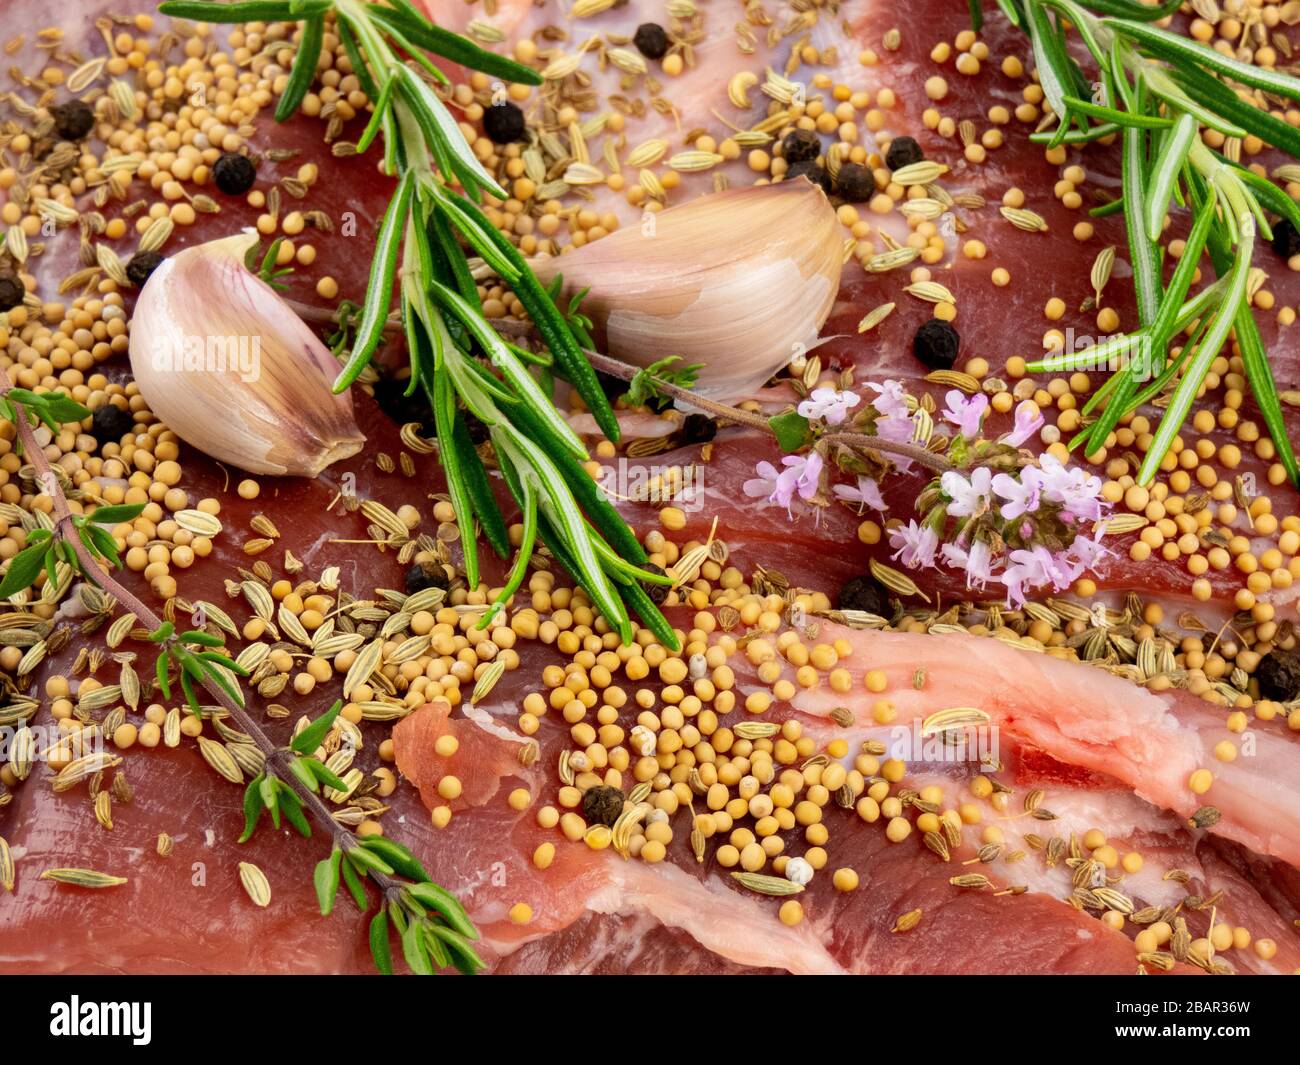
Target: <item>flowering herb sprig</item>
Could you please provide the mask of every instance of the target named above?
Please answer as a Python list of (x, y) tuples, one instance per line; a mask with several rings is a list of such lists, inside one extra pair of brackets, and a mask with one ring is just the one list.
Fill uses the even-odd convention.
[[(1004, 584), (1009, 602), (1020, 605), (1027, 591), (1046, 586), (1062, 590), (1107, 552), (1085, 527), (1105, 516), (1100, 480), (1045, 454), (1039, 461), (1021, 449), (1046, 423), (1038, 406), (1029, 400), (1016, 407), (1012, 429), (992, 439), (983, 435), (990, 406), (987, 396), (948, 391), (939, 428), (952, 427), (950, 435), (937, 431), (933, 416), (897, 379), (866, 383), (861, 391), (819, 387), (792, 407), (769, 417), (697, 395), (679, 384), (658, 365), (639, 370), (588, 349), (587, 356), (597, 370), (629, 382), (640, 376), (659, 395), (720, 420), (768, 433), (783, 453), (779, 466), (764, 459), (741, 488), (746, 497), (785, 508), (791, 517), (810, 512), (814, 519), (836, 501), (859, 512), (887, 513), (880, 482), (892, 471), (908, 472), (919, 466), (937, 474), (917, 501), (923, 519), (890, 530), (896, 558), (916, 568), (941, 563), (966, 577), (968, 589)], [(527, 332), (527, 326), (497, 319), (498, 328)]]
[[(1250, 135), (1300, 158), (1300, 132), (1267, 109), (1272, 100), (1300, 100), (1300, 80), (1274, 70), (1258, 68), (1151, 24), (1178, 9), (1177, 0), (1153, 6), (1131, 0), (996, 0), (1004, 15), (1029, 36), (1038, 78), (1058, 125), (1030, 137), (1047, 145), (1084, 144), (1117, 134), (1122, 140), (1122, 195), (1093, 214), (1124, 213), (1140, 325), (1136, 332), (1083, 351), (1053, 356), (1030, 363), (1031, 372), (1099, 369), (1121, 355), (1122, 363), (1084, 405), (1085, 427), (1070, 443), (1088, 455), (1101, 448), (1121, 418), (1165, 394), (1168, 402), (1137, 475), (1138, 484), (1149, 484), (1161, 467), (1214, 361), (1234, 331), (1245, 374), (1284, 469), (1300, 485), (1300, 471), (1284, 421), (1279, 394), (1250, 303), (1250, 266), (1257, 234), (1271, 240), (1270, 212), (1300, 229), (1300, 207), (1276, 185), (1206, 144), (1201, 134), (1208, 128), (1236, 141)], [(1162, 280), (1160, 239), (1171, 202), (1188, 205), (1193, 221), (1185, 248), (1167, 284)], [(1189, 301), (1187, 295), (1202, 256), (1208, 254), (1218, 280)], [(1072, 30), (1097, 69), (1097, 82), (1091, 80), (1066, 44)], [(1199, 320), (1176, 358), (1168, 355), (1177, 334)]]
[[(1028, 592), (1042, 587), (1064, 590), (1107, 552), (1088, 530), (1105, 516), (1100, 479), (1046, 454), (1035, 460), (1019, 449), (1044, 423), (1034, 403), (1021, 404), (1012, 430), (993, 440), (982, 435), (990, 401), (982, 394), (967, 396), (955, 388), (947, 393), (940, 423), (896, 379), (866, 384), (863, 393), (819, 387), (792, 410), (773, 418), (797, 453), (784, 455), (779, 468), (763, 460), (743, 487), (744, 494), (790, 511), (827, 506), (835, 500), (858, 511), (888, 512), (879, 482), (892, 469), (907, 471), (921, 461), (937, 474), (917, 497), (918, 517), (888, 529), (894, 558), (912, 570), (942, 565), (963, 575), (969, 590), (1001, 585), (1011, 606), (1022, 605)], [(852, 483), (831, 483), (836, 472), (853, 477)]]
[[(370, 911), (365, 882), (377, 887), (381, 895), (369, 927), (369, 943), (378, 971), (393, 972), (390, 930), (397, 931), (405, 960), (414, 973), (430, 974), (452, 966), (467, 974), (479, 971), (484, 965), (472, 946), (478, 935), (460, 903), (432, 880), (417, 858), (403, 845), (379, 836), (361, 840), (334, 818), (319, 789), (347, 787), (315, 754), (341, 709), (341, 703), (298, 732), (288, 747), (276, 747), (247, 710), (237, 679), (246, 671), (218, 649), (225, 642), (213, 632), (196, 629), (178, 632), (110, 574), (117, 565), (117, 543), (104, 527), (130, 521), (140, 514), (142, 506), (100, 506), (88, 516), (72, 514), (63, 487), (36, 439), (32, 425), (43, 424), (52, 430), (89, 419), (91, 412), (62, 393), (34, 393), (13, 386), (7, 372), (0, 367), (0, 412), (16, 427), (17, 447), (29, 457), (42, 490), (53, 500), (52, 517), (36, 510), (37, 520), (49, 522), (29, 532), (27, 546), (10, 560), (0, 587), (0, 601), (33, 588), (43, 572), (55, 588), (76, 574), (100, 587), (151, 629), (149, 640), (160, 647), (155, 674), (164, 697), (170, 700), (170, 675), (174, 669), (191, 712), (202, 714), (197, 687), (201, 687), (226, 711), (258, 753), (263, 769), (244, 795), (245, 828), (240, 843), (250, 838), (265, 812), (278, 829), (282, 817), (304, 837), (312, 835), (311, 820), (328, 832), (333, 842), (332, 854), (318, 865), (313, 877), (322, 914), (329, 914), (341, 879), (361, 912)], [(236, 765), (232, 780), (243, 775)]]
[(334, 388), (344, 390), (368, 367), (388, 328), (395, 286), (410, 365), (408, 395), (420, 392), (430, 405), (451, 500), (459, 525), (468, 585), (479, 584), (478, 532), (503, 559), (511, 556), (508, 527), (466, 423), (470, 414), (486, 426), (503, 480), (520, 511), (525, 532), (500, 595), (483, 619), (487, 625), (523, 581), (536, 541), (540, 540), (586, 592), (625, 644), (632, 641), (631, 613), (637, 614), (663, 644), (677, 650), (678, 639), (644, 589), (643, 583), (665, 583), (662, 576), (641, 568), (647, 561), (643, 548), (616, 510), (600, 495), (583, 466), (589, 454), (531, 370), (536, 360), (506, 340), (485, 317), (468, 259), (475, 254), (513, 291), (535, 325), (548, 354), (546, 371), (566, 377), (611, 442), (619, 439), (618, 421), (582, 348), (591, 342), (575, 304), (563, 312), (513, 244), (497, 230), (478, 203), (485, 196), (504, 200), (506, 194), (477, 159), (438, 92), (450, 82), (429, 54), (510, 82), (540, 85), (539, 72), (481, 48), (467, 38), (438, 27), (406, 0), (367, 3), (362, 0), (168, 0), (159, 7), (164, 14), (210, 22), (303, 21), (297, 53), (275, 115), (280, 122), (296, 113), (314, 79), (327, 21), (337, 33), (374, 110), (354, 147), (359, 154), (381, 141), (384, 171), (398, 181), (377, 233), (368, 288), (354, 324), (344, 330), (351, 347)]

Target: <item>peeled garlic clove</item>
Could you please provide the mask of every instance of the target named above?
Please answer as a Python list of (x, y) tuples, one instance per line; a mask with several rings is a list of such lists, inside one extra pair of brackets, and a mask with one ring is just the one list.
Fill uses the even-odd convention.
[(257, 236), (240, 234), (183, 250), (159, 264), (141, 291), (131, 325), (130, 354), (133, 374), (149, 407), (170, 430), (207, 455), (253, 473), (315, 477), (331, 463), (358, 453), (366, 440), (355, 423), (350, 394), (334, 395), (331, 388), (339, 363), (273, 289), (244, 266), (244, 255)]
[(593, 338), (602, 352), (640, 367), (676, 354), (684, 364), (703, 363), (694, 392), (723, 401), (751, 394), (815, 339), (836, 298), (843, 260), (843, 237), (835, 212), (821, 190), (805, 180), (726, 190), (660, 212), (562, 256), (534, 262), (535, 272), (545, 281), (561, 273), (568, 295), (591, 288), (581, 306), (594, 322)]

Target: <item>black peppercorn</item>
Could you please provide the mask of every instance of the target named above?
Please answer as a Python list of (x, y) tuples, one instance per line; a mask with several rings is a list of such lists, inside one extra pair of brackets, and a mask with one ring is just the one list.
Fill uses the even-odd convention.
[(419, 395), (406, 396), (405, 392), (409, 382), (384, 375), (374, 384), (374, 398), (381, 411), (397, 424), (419, 423), (422, 436), (431, 437), (436, 435), (433, 419), (430, 413), (428, 403)]
[(819, 187), (828, 194), (831, 192), (832, 184), (828, 174), (823, 167), (814, 160), (804, 160), (794, 164), (788, 168), (782, 180), (794, 180), (802, 176)]
[(717, 431), (717, 425), (714, 420), (703, 414), (693, 413), (684, 418), (680, 432), (683, 444), (705, 443), (715, 438)]
[(486, 107), (483, 117), (484, 132), (494, 144), (507, 144), (519, 141), (523, 138), (525, 130), (525, 120), (522, 110), (511, 101), (502, 101)]
[(55, 123), (55, 132), (60, 139), (68, 141), (78, 141), (85, 137), (93, 128), (95, 119), (93, 109), (83, 101), (75, 100), (65, 104), (49, 109)]
[[(641, 581), (641, 586), (649, 598), (657, 605), (662, 605), (666, 600), (669, 590), (668, 585), (646, 581)], [(640, 563), (638, 568), (659, 575), (664, 575), (665, 571), (659, 565), (649, 562)]]
[(852, 610), (864, 612), (887, 618), (892, 616), (893, 610), (890, 604), (888, 590), (872, 575), (862, 575), (850, 579), (843, 584), (839, 593), (838, 606), (839, 610)]
[(430, 564), (414, 563), (405, 575), (404, 584), (407, 594), (412, 594), (431, 588), (439, 588), (445, 591), (449, 588), (449, 581), (442, 566), (437, 564)]
[(887, 166), (890, 170), (894, 171), (923, 160), (924, 154), (918, 143), (914, 138), (907, 136), (900, 136), (891, 141), (885, 160)]
[(625, 800), (623, 791), (617, 787), (605, 785), (595, 785), (584, 792), (582, 800), (583, 816), (589, 825), (600, 824), (611, 827), (623, 811)]
[(25, 287), (18, 279), (10, 276), (0, 276), (0, 312), (8, 311), (22, 303), (25, 295)]
[(783, 141), (783, 158), (792, 165), (798, 162), (817, 159), (821, 152), (821, 142), (817, 134), (809, 130), (795, 129), (788, 133)]
[(1262, 657), (1256, 667), (1254, 675), (1259, 685), (1261, 697), (1272, 701), (1287, 702), (1300, 697), (1300, 655), (1281, 649), (1274, 649)]
[(251, 159), (239, 153), (223, 153), (212, 167), (213, 182), (222, 193), (233, 196), (245, 194), (253, 185), (256, 175), (255, 167)]
[(951, 369), (956, 361), (959, 343), (959, 334), (951, 324), (937, 318), (932, 318), (917, 329), (913, 342), (913, 350), (916, 357), (921, 363), (933, 369)]
[(669, 42), (667, 34), (663, 27), (655, 23), (645, 23), (638, 26), (633, 39), (634, 46), (647, 58), (655, 60), (662, 59), (669, 47)]
[(1286, 219), (1282, 219), (1272, 225), (1272, 235), (1271, 245), (1275, 253), (1283, 259), (1289, 259), (1300, 252), (1300, 233), (1291, 222)]
[(836, 190), (847, 203), (859, 203), (867, 201), (874, 195), (876, 188), (873, 175), (867, 167), (856, 163), (844, 163), (839, 168), (835, 181)]
[(132, 256), (126, 267), (126, 273), (129, 280), (138, 287), (143, 287), (151, 275), (163, 261), (164, 256), (157, 251), (141, 251)]
[(96, 409), (93, 414), (91, 432), (101, 449), (108, 443), (119, 443), (123, 436), (133, 431), (135, 422), (134, 416), (128, 411), (109, 403)]

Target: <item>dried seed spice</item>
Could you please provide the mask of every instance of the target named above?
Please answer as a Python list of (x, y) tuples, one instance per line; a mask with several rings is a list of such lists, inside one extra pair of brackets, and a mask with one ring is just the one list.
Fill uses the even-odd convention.
[(95, 117), (93, 109), (83, 100), (74, 100), (64, 104), (51, 108), (50, 113), (54, 120), (55, 132), (60, 139), (68, 141), (79, 141), (86, 137), (94, 127)]
[(897, 171), (924, 160), (925, 156), (918, 142), (912, 137), (904, 135), (896, 137), (891, 141), (885, 157), (885, 165), (892, 171)]
[(494, 103), (485, 109), (483, 116), (484, 131), (493, 142), (499, 144), (508, 144), (524, 139), (525, 123), (523, 113), (517, 105), (507, 100)]
[(132, 284), (138, 287), (143, 287), (153, 273), (164, 260), (164, 256), (158, 251), (145, 250), (137, 252), (126, 265), (126, 276)]
[(667, 33), (661, 25), (647, 22), (638, 26), (633, 37), (633, 42), (638, 51), (648, 59), (657, 60), (663, 59), (669, 48), (669, 41)]
[(253, 162), (247, 155), (231, 152), (224, 152), (212, 166), (212, 179), (219, 191), (228, 196), (241, 196), (248, 192), (254, 185), (256, 178), (256, 168)]
[(918, 328), (913, 340), (913, 353), (922, 364), (933, 369), (951, 369), (956, 362), (959, 345), (959, 336), (957, 331), (951, 324), (936, 317), (930, 319)]

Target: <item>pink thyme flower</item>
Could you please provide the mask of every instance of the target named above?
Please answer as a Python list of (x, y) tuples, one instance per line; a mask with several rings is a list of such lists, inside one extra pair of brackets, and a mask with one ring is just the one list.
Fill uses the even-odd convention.
[(1039, 504), (1040, 486), (1036, 468), (1026, 466), (1019, 479), (1008, 474), (1000, 473), (993, 478), (991, 484), (993, 491), (1005, 502), (1000, 511), (1003, 517), (1009, 520), (1037, 510)]
[(975, 439), (979, 434), (982, 422), (989, 407), (988, 397), (981, 393), (968, 398), (959, 389), (952, 389), (945, 396), (947, 408), (944, 412), (944, 419), (957, 427), (962, 435), (969, 440)]
[(871, 403), (881, 415), (902, 420), (911, 419), (906, 400), (906, 393), (901, 381), (890, 379), (877, 384), (870, 381), (866, 386), (876, 392), (877, 396)]
[(890, 545), (896, 549), (892, 557), (910, 568), (924, 568), (932, 565), (939, 545), (938, 535), (932, 528), (920, 524), (913, 518), (907, 525), (897, 527), (890, 532)]
[(820, 419), (833, 426), (842, 424), (846, 419), (850, 410), (861, 402), (861, 398), (857, 393), (829, 388), (819, 388), (812, 391), (811, 395), (797, 406), (797, 413), (810, 420)]
[(987, 467), (977, 467), (972, 473), (969, 480), (959, 472), (949, 471), (943, 474), (941, 480), (941, 489), (952, 501), (947, 508), (948, 514), (955, 517), (971, 516), (983, 512), (989, 500), (993, 472)]
[(756, 467), (757, 478), (746, 479), (742, 486), (744, 494), (752, 498), (770, 497), (775, 494), (780, 474), (770, 462), (760, 461)]
[(1025, 401), (1016, 408), (1014, 429), (1000, 438), (1000, 442), (1016, 447), (1020, 447), (1041, 429), (1044, 423), (1044, 417), (1036, 404), (1031, 401)]
[(855, 503), (861, 506), (870, 507), (882, 514), (889, 508), (883, 499), (879, 485), (874, 479), (859, 475), (856, 486), (836, 484), (832, 490), (837, 499), (847, 503)]
[(1008, 605), (1014, 608), (1022, 606), (1025, 600), (1025, 590), (1050, 585), (1058, 592), (1066, 588), (1082, 573), (1082, 566), (1068, 559), (1064, 553), (1055, 554), (1043, 545), (1036, 545), (1030, 549), (1021, 549), (1010, 552), (1008, 565), (1001, 577), (1002, 583), (1008, 588), (1007, 599)]
[(779, 471), (765, 460), (757, 464), (756, 471), (759, 476), (744, 482), (742, 489), (746, 495), (752, 498), (766, 497), (768, 503), (784, 506), (790, 512), (796, 495), (807, 502), (817, 491), (824, 462), (815, 451), (805, 456), (787, 455), (781, 460), (785, 469)]
[(987, 582), (993, 580), (991, 551), (986, 543), (977, 540), (968, 550), (959, 544), (944, 544), (941, 549), (941, 555), (951, 568), (965, 571), (967, 588), (984, 588)]
[[(901, 443), (913, 443), (914, 425), (911, 414), (905, 410), (901, 413), (889, 415), (878, 419), (876, 423), (876, 433), (883, 440)], [(905, 456), (889, 453), (888, 457), (900, 472), (907, 473), (913, 468), (913, 460)]]
[(1099, 559), (1112, 553), (1100, 541), (1084, 536), (1080, 536), (1075, 539), (1066, 552), (1068, 558), (1080, 566), (1082, 570), (1092, 570)]
[(1066, 466), (1048, 452), (1041, 457), (1041, 473), (1037, 476), (1043, 499), (1061, 504), (1064, 512), (1081, 520), (1095, 521), (1101, 518), (1103, 510), (1099, 497), (1102, 487), (1101, 478), (1088, 474), (1079, 466)]

